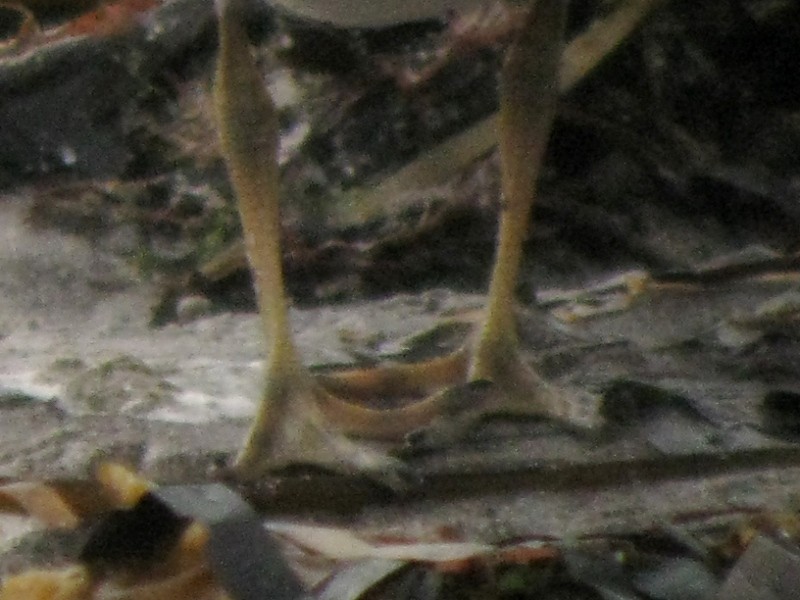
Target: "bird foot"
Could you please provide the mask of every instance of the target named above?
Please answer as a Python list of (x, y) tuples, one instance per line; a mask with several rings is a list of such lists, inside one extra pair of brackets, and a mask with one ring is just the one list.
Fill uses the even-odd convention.
[(328, 422), (322, 409), (332, 404), (339, 405), (340, 401), (334, 398), (302, 368), (283, 378), (280, 373), (267, 378), (263, 399), (248, 436), (236, 460), (233, 470), (240, 479), (248, 481), (259, 480), (268, 473), (298, 465), (318, 466), (342, 474), (356, 476), (365, 475), (374, 481), (395, 490), (406, 489), (411, 478), (404, 463), (380, 448), (351, 440), (333, 424)]
[(551, 419), (579, 429), (594, 429), (602, 423), (599, 397), (583, 389), (552, 384), (541, 377), (515, 353), (504, 361), (502, 352), (492, 356), (488, 365), (478, 360), (474, 363), (470, 382), (449, 388), (442, 395), (443, 412), (429, 424), (410, 433), (406, 438), (406, 450), (412, 451), (448, 447), (461, 442), (489, 418), (500, 417)]
[(338, 397), (363, 403), (373, 399), (402, 398), (411, 403), (403, 407), (383, 410), (365, 410), (358, 420), (340, 406), (331, 406), (324, 416), (350, 435), (392, 441), (402, 441), (414, 448), (447, 447), (459, 442), (488, 417), (503, 416), (549, 418), (583, 429), (594, 428), (601, 423), (599, 397), (584, 390), (551, 384), (538, 375), (522, 358), (515, 343), (494, 343), (485, 340), (472, 351), (464, 349), (446, 356), (421, 363), (348, 371), (323, 377), (321, 384)]

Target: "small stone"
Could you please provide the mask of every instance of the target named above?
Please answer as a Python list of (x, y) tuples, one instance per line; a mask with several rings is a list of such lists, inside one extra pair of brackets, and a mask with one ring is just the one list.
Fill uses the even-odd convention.
[(176, 315), (179, 323), (188, 323), (209, 315), (211, 313), (212, 303), (207, 297), (199, 295), (190, 295), (180, 299), (176, 308)]

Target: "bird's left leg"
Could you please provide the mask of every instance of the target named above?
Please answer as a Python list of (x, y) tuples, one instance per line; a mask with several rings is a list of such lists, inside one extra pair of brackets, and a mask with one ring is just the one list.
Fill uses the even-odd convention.
[[(493, 384), (481, 394), (471, 394), (462, 387), (464, 402), (458, 403), (458, 388), (436, 394), (420, 402), (419, 407), (427, 407), (433, 416), (441, 416), (429, 433), (437, 432), (445, 440), (455, 436), (486, 414), (507, 413), (553, 417), (581, 425), (593, 425), (598, 421), (596, 399), (584, 391), (559, 387), (544, 380), (521, 357), (515, 322), (515, 290), (540, 169), (555, 113), (558, 95), (558, 76), (566, 19), (566, 2), (562, 0), (537, 0), (526, 14), (526, 20), (508, 50), (501, 75), (498, 142), (501, 169), (502, 205), (496, 253), (483, 323), (473, 342), (457, 353), (426, 363), (341, 374), (335, 379), (339, 393), (352, 396), (375, 390), (413, 392), (425, 382), (433, 389), (485, 379)], [(356, 435), (370, 433), (351, 429)]]
[(589, 425), (594, 421), (596, 404), (590, 395), (582, 391), (558, 387), (547, 382), (522, 360), (518, 341), (514, 314), (515, 291), (540, 170), (556, 111), (558, 95), (558, 76), (568, 4), (562, 0), (538, 0), (530, 10), (525, 23), (507, 53), (502, 69), (498, 135), (502, 190), (501, 211), (496, 253), (483, 324), (472, 352), (469, 374), (470, 380), (490, 380), (498, 389), (487, 411), (539, 414)]

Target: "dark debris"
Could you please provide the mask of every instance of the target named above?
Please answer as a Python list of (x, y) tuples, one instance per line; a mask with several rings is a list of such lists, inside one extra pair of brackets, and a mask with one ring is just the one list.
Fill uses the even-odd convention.
[(799, 540), (777, 531), (761, 534), (755, 529), (735, 547), (729, 541), (756, 522), (731, 521), (724, 529), (703, 527), (701, 517), (694, 523), (682, 523), (621, 536), (600, 533), (580, 539), (544, 544), (520, 541), (498, 547), (495, 552), (452, 563), (366, 559), (337, 570), (312, 593), (304, 591), (272, 537), (265, 532), (256, 513), (235, 494), (218, 484), (167, 487), (145, 496), (135, 508), (109, 516), (81, 552), (81, 560), (107, 569), (154, 564), (175, 540), (174, 532), (192, 516), (210, 525), (209, 560), (219, 580), (233, 599), (316, 597), (322, 600), (395, 599), (434, 600), (524, 599), (619, 600), (712, 600), (751, 599), (788, 600), (795, 597), (800, 561)]

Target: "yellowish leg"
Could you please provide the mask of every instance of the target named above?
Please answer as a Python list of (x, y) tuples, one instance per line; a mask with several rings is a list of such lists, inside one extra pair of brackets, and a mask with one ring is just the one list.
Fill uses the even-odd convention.
[(254, 277), (258, 303), (266, 337), (271, 344), (264, 393), (248, 437), (237, 459), (236, 470), (245, 478), (257, 477), (269, 469), (299, 462), (321, 464), (342, 471), (365, 470), (393, 482), (399, 463), (386, 455), (355, 444), (326, 424), (320, 406), (335, 401), (320, 387), (302, 364), (292, 341), (281, 266), (277, 152), (278, 142), (278, 124), (273, 104), (262, 83), (237, 12), (238, 3), (218, 0), (220, 41), (215, 83), (215, 105), (221, 142), (240, 210), (248, 256)]
[(558, 96), (558, 75), (568, 2), (561, 0), (538, 0), (528, 14), (526, 22), (506, 55), (501, 80), (498, 138), (502, 188), (502, 204), (497, 250), (490, 286), (485, 319), (474, 350), (469, 375), (471, 379), (491, 380), (500, 390), (484, 410), (555, 416), (574, 421), (591, 421), (594, 404), (586, 394), (549, 385), (521, 360), (514, 319), (514, 297), (526, 234), (540, 169), (555, 113)]
[[(477, 397), (462, 388), (463, 401), (458, 401), (459, 390), (431, 395), (416, 408), (426, 407), (426, 414), (447, 418), (437, 420), (425, 438), (434, 443), (451, 441), (484, 415), (500, 413), (558, 417), (578, 425), (594, 425), (598, 420), (596, 399), (584, 391), (550, 385), (521, 359), (514, 318), (515, 290), (539, 172), (554, 116), (558, 97), (558, 75), (566, 18), (566, 2), (562, 0), (537, 0), (526, 16), (526, 21), (508, 50), (501, 77), (501, 101), (498, 133), (503, 201), (496, 254), (484, 320), (473, 345), (455, 354), (426, 363), (339, 374), (336, 390), (340, 395), (363, 396), (370, 394), (415, 393), (427, 383), (430, 391), (471, 381), (488, 380), (494, 384)], [(370, 432), (348, 429), (351, 433), (364, 435)]]

